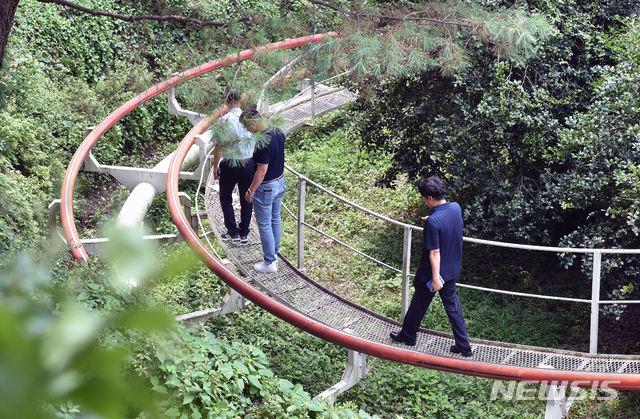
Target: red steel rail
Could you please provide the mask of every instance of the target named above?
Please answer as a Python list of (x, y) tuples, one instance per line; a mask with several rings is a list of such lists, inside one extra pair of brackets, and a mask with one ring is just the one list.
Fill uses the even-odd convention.
[(154, 86), (130, 100), (109, 115), (89, 133), (74, 154), (67, 168), (63, 181), (61, 192), (61, 221), (66, 239), (74, 258), (87, 262), (88, 255), (82, 244), (78, 234), (73, 213), (73, 190), (76, 178), (81, 166), (91, 150), (102, 136), (121, 119), (139, 106), (158, 95), (191, 79), (220, 68), (242, 61), (250, 59), (257, 53), (275, 50), (282, 50), (298, 48), (311, 43), (318, 43), (330, 37), (337, 36), (335, 31), (323, 34), (308, 36), (279, 42), (229, 55), (225, 58), (210, 62), (180, 73), (169, 79)]
[[(369, 355), (415, 366), (494, 379), (553, 383), (569, 383), (574, 386), (587, 387), (606, 386), (613, 389), (640, 390), (640, 374), (619, 374), (541, 369), (488, 363), (418, 352), (365, 339), (334, 329), (271, 298), (225, 267), (200, 240), (183, 211), (178, 195), (178, 185), (180, 170), (188, 152), (195, 142), (195, 135), (201, 134), (207, 129), (209, 122), (205, 120), (194, 126), (180, 144), (170, 164), (167, 180), (167, 198), (172, 217), (184, 239), (218, 277), (241, 294), (272, 314), (293, 325), (324, 340)], [(78, 171), (88, 153), (101, 137), (119, 120), (138, 106), (172, 87), (205, 73), (252, 57), (256, 52), (300, 47), (311, 42), (318, 42), (328, 36), (336, 36), (335, 32), (284, 41), (231, 55), (226, 58), (211, 62), (181, 73), (133, 98), (111, 114), (87, 136), (74, 155), (65, 174), (61, 195), (61, 213), (63, 227), (73, 255), (77, 259), (87, 261), (88, 256), (78, 236), (72, 210), (73, 188)]]
[(569, 382), (572, 386), (587, 387), (598, 387), (603, 386), (614, 389), (640, 390), (640, 374), (619, 374), (541, 369), (488, 363), (418, 352), (365, 339), (332, 328), (277, 301), (248, 283), (229, 269), (218, 259), (212, 253), (199, 238), (184, 213), (178, 196), (179, 192), (178, 185), (180, 169), (189, 150), (195, 142), (194, 136), (203, 132), (207, 127), (202, 123), (195, 126), (180, 144), (170, 164), (167, 180), (167, 194), (169, 209), (181, 235), (190, 246), (218, 277), (245, 297), (272, 314), (297, 327), (322, 339), (353, 350), (373, 356), (416, 366), (463, 374), (495, 379), (553, 383)]

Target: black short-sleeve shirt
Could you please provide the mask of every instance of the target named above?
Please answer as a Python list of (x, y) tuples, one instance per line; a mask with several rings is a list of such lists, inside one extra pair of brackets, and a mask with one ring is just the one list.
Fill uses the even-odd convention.
[(416, 275), (426, 282), (432, 279), (431, 266), (429, 255), (429, 250), (440, 249), (441, 260), (440, 261), (440, 274), (445, 281), (456, 278), (460, 275), (461, 269), (463, 241), (463, 222), (461, 209), (458, 203), (447, 202), (430, 209), (429, 216), (425, 222), (423, 236), (424, 241), (420, 263)]
[(279, 128), (274, 128), (264, 133), (270, 138), (269, 143), (261, 147), (257, 146), (254, 152), (254, 165), (263, 164), (267, 164), (268, 166), (263, 182), (267, 182), (279, 178), (284, 172), (284, 168), (285, 158), (284, 154), (285, 140), (285, 136)]

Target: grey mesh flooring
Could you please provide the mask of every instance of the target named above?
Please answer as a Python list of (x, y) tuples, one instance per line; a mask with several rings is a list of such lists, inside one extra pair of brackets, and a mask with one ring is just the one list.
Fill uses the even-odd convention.
[(308, 122), (312, 117), (312, 112), (317, 117), (337, 109), (343, 106), (354, 99), (356, 95), (348, 90), (344, 89), (332, 93), (317, 97), (312, 109), (312, 105), (311, 101), (306, 101), (299, 104), (297, 106), (286, 109), (276, 114), (274, 118), (283, 119), (281, 128), (285, 134), (294, 131)]
[[(248, 244), (222, 242), (227, 253), (248, 282), (253, 283), (273, 298), (304, 314), (337, 330), (345, 330), (364, 339), (388, 345), (396, 345), (413, 351), (451, 357), (462, 357), (449, 352), (450, 346), (454, 343), (452, 335), (422, 328), (418, 334), (416, 346), (412, 347), (392, 342), (389, 337), (390, 332), (399, 330), (400, 325), (397, 321), (385, 317), (345, 300), (304, 275), (286, 260), (282, 255), (278, 255), (278, 272), (269, 274), (255, 272), (253, 265), (262, 261), (262, 251), (255, 219), (253, 220)], [(475, 361), (513, 366), (573, 371), (632, 374), (640, 374), (640, 356), (616, 355), (597, 355), (473, 339), (470, 339), (474, 355), (471, 359)], [(218, 239), (225, 230), (219, 203), (217, 182), (211, 175), (207, 182), (205, 202), (207, 213), (214, 232)], [(235, 208), (239, 210), (239, 203), (236, 195)]]
[[(304, 314), (337, 330), (349, 332), (364, 339), (384, 344), (399, 346), (409, 350), (437, 355), (460, 358), (461, 355), (452, 354), (449, 349), (454, 342), (453, 335), (421, 328), (414, 347), (393, 343), (389, 337), (390, 332), (399, 330), (401, 325), (397, 321), (382, 316), (342, 298), (309, 278), (287, 261), (282, 255), (278, 255), (278, 272), (271, 274), (256, 273), (252, 265), (262, 262), (262, 251), (257, 228), (253, 220), (248, 244), (222, 242), (224, 249), (247, 281), (257, 286), (273, 298)], [(640, 374), (640, 356), (610, 355), (597, 355), (473, 339), (471, 341), (474, 361), (520, 367), (604, 373)], [(312, 115), (311, 101), (306, 101), (276, 114), (283, 122), (282, 131), (289, 133), (307, 124)], [(205, 195), (206, 210), (214, 232), (218, 238), (225, 230), (219, 203), (217, 183), (211, 175), (208, 180)], [(312, 111), (318, 116), (339, 108), (355, 98), (355, 94), (346, 90), (341, 90), (317, 98)], [(237, 195), (235, 201), (236, 212), (240, 209)]]

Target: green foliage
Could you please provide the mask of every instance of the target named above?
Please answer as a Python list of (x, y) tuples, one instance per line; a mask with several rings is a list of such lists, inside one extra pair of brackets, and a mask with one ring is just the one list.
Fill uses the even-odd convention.
[[(146, 280), (151, 277), (180, 274), (191, 266), (193, 259), (171, 261), (164, 268), (153, 268), (153, 249), (133, 233), (121, 231), (111, 236), (108, 252), (112, 263), (72, 266), (65, 254), (51, 271), (38, 269), (25, 258), (0, 272), (0, 316), (3, 320), (3, 332), (0, 336), (0, 373), (3, 377), (1, 412), (3, 417), (38, 418), (60, 417), (75, 418), (91, 415), (96, 418), (147, 417), (236, 417), (240, 415), (251, 417), (327, 417), (348, 418), (357, 417), (349, 410), (335, 410), (315, 400), (299, 384), (277, 377), (271, 369), (265, 354), (256, 346), (236, 341), (226, 342), (205, 331), (170, 327), (171, 321), (144, 293)], [(137, 289), (127, 285), (138, 281)], [(370, 418), (363, 411), (361, 418)]]
[(373, 409), (369, 410), (383, 417), (442, 418), (530, 418), (539, 417), (540, 406), (533, 402), (526, 403), (520, 402), (515, 407), (511, 402), (489, 400), (493, 380), (464, 376), (395, 364), (387, 361), (378, 361), (366, 380), (348, 391), (345, 396), (353, 399), (362, 406), (370, 406), (370, 400), (385, 400), (384, 404), (380, 403)]
[[(41, 203), (46, 195), (38, 192), (38, 186), (34, 179), (25, 177), (16, 172), (10, 171), (6, 173), (0, 172), (0, 212), (0, 267), (7, 263), (6, 259), (30, 248), (43, 245), (47, 235), (44, 227), (45, 219), (45, 207)], [(0, 155), (0, 164), (5, 161)]]
[[(520, 402), (501, 400), (490, 400), (492, 380), (471, 377), (406, 366), (388, 361), (367, 357), (368, 368), (367, 379), (359, 383), (338, 398), (339, 417), (346, 417), (346, 410), (360, 411), (354, 417), (366, 418), (370, 415), (394, 418), (406, 417), (427, 418), (435, 417), (450, 418), (498, 418), (539, 417), (544, 407), (540, 402)], [(293, 382), (300, 383), (313, 394), (317, 394), (335, 384), (340, 378), (346, 365), (347, 355), (346, 350), (304, 333), (260, 310), (250, 307), (233, 315), (212, 319), (207, 325), (208, 330), (215, 330), (231, 341), (238, 339), (261, 348), (271, 362), (275, 373), (280, 377)], [(444, 322), (449, 326), (443, 310)]]
[[(594, 66), (607, 62), (605, 26), (596, 27), (593, 22), (606, 18), (601, 9), (579, 5), (578, 3), (529, 2), (529, 9), (543, 9), (560, 30), (551, 39), (538, 45), (526, 62), (501, 62), (478, 43), (473, 51), (472, 71), (457, 74), (451, 78), (442, 78), (432, 72), (384, 81), (374, 90), (375, 95), (368, 103), (356, 106), (358, 126), (368, 146), (392, 151), (395, 160), (387, 180), (394, 179), (397, 172), (408, 172), (411, 179), (438, 173), (448, 181), (451, 196), (465, 207), (468, 234), (481, 237), (535, 243), (557, 243), (576, 224), (563, 214), (554, 193), (547, 193), (547, 179), (565, 168), (552, 162), (548, 153), (557, 145), (559, 129), (566, 125), (567, 118), (587, 105), (593, 84), (600, 76), (593, 71)], [(609, 16), (608, 26), (614, 24)]]
[(490, 12), (470, 2), (463, 3), (447, 1), (427, 4), (417, 3), (396, 6), (364, 4), (356, 17), (352, 17), (341, 30), (345, 37), (336, 40), (333, 52), (332, 67), (352, 71), (351, 77), (357, 80), (367, 77), (377, 79), (381, 77), (400, 77), (432, 71), (449, 75), (469, 67), (468, 46), (478, 42), (491, 47), (500, 56), (519, 61), (525, 60), (537, 49), (536, 44), (548, 38), (554, 31), (542, 14), (529, 15), (521, 10), (498, 10)]
[(153, 279), (148, 294), (161, 305), (177, 315), (198, 311), (217, 306), (225, 290), (222, 282), (200, 261), (196, 259), (192, 251), (183, 242), (164, 246), (160, 250), (162, 254), (161, 264), (165, 267), (162, 276)]
[(640, 402), (639, 398), (640, 394), (638, 391), (621, 391), (617, 399), (603, 406), (596, 407), (591, 405), (587, 399), (581, 402), (577, 402), (576, 405), (572, 406), (572, 415), (575, 411), (575, 415), (584, 415), (584, 417), (592, 416), (605, 419), (613, 419), (627, 417), (634, 417), (640, 414)]
[(321, 340), (286, 323), (276, 319), (270, 314), (254, 306), (250, 306), (232, 316), (223, 316), (212, 319), (207, 323), (206, 328), (231, 342), (240, 341), (256, 346), (264, 352), (270, 361), (271, 367), (275, 374), (279, 377), (295, 383), (301, 383), (307, 392), (314, 394), (319, 394), (332, 385), (331, 381), (340, 375), (344, 366), (335, 359), (346, 359), (346, 353), (342, 348)]
[(163, 417), (233, 417), (248, 415), (252, 417), (317, 417), (328, 410), (326, 405), (312, 400), (301, 386), (279, 378), (271, 371), (265, 354), (255, 346), (236, 342), (227, 343), (204, 331), (193, 331), (189, 333), (179, 333), (169, 339), (164, 338), (149, 342), (143, 347), (137, 348), (138, 355), (132, 366), (138, 374), (148, 378), (154, 391), (168, 396), (169, 400), (159, 406)]
[(15, 85), (10, 75), (3, 60), (0, 66), (0, 112), (4, 111), (8, 103), (8, 96), (14, 94)]
[[(640, 74), (640, 58), (636, 50), (640, 44), (640, 30), (636, 20), (627, 20), (626, 31), (611, 37), (609, 43), (617, 65), (595, 68), (601, 78), (594, 82), (594, 94), (586, 111), (576, 114), (567, 120), (567, 128), (560, 132), (558, 144), (553, 150), (551, 161), (563, 168), (561, 173), (546, 173), (548, 188), (557, 198), (564, 211), (579, 221), (575, 230), (563, 238), (563, 245), (594, 247), (636, 247), (640, 231), (640, 210), (636, 202), (640, 192), (637, 187), (638, 175), (637, 165), (640, 160), (637, 144), (640, 139), (640, 105), (638, 101), (635, 82)], [(621, 256), (605, 260), (604, 271), (611, 274), (610, 287), (620, 288), (630, 283), (637, 283), (639, 273), (638, 268), (626, 265), (637, 258)], [(590, 261), (585, 257), (583, 264), (586, 272), (590, 273)], [(572, 259), (567, 258), (567, 263), (572, 263)]]
[[(58, 291), (59, 286), (51, 288), (51, 273), (35, 265), (25, 257), (20, 257), (15, 263), (0, 271), (0, 313), (4, 330), (0, 338), (0, 374), (3, 378), (1, 412), (2, 417), (47, 418), (63, 414), (73, 418), (79, 410), (101, 418), (122, 418), (125, 411), (139, 412), (147, 407), (151, 399), (135, 377), (125, 380), (120, 371), (126, 364), (127, 352), (124, 347), (111, 345), (105, 337), (114, 330), (121, 328), (151, 332), (165, 328), (168, 324), (166, 315), (129, 294), (126, 299), (121, 288), (119, 298), (98, 287), (119, 287), (113, 283), (79, 280), (87, 287), (76, 295)], [(117, 304), (102, 307), (99, 312), (88, 308), (90, 300), (97, 302), (122, 300)], [(87, 278), (82, 270), (77, 278)], [(95, 294), (86, 294), (89, 290), (99, 291)], [(65, 272), (75, 277), (72, 269)]]

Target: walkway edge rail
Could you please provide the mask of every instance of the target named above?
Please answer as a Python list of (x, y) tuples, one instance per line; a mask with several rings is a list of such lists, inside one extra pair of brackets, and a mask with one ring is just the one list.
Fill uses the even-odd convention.
[(275, 316), (297, 327), (322, 339), (352, 350), (369, 355), (411, 365), (450, 372), (501, 380), (529, 381), (534, 382), (570, 382), (582, 387), (590, 387), (605, 384), (610, 388), (631, 390), (640, 388), (640, 374), (616, 374), (593, 372), (565, 371), (522, 367), (487, 363), (419, 352), (380, 343), (354, 336), (344, 331), (334, 329), (277, 301), (247, 282), (229, 269), (208, 249), (192, 228), (182, 209), (178, 198), (179, 190), (178, 185), (180, 168), (188, 151), (194, 143), (194, 136), (201, 130), (200, 125), (193, 128), (178, 147), (170, 165), (167, 181), (167, 197), (171, 215), (185, 241), (218, 277), (245, 297)]
[[(308, 178), (286, 165), (286, 169), (298, 178), (299, 185), (298, 192), (298, 216), (294, 215), (292, 211), (285, 207), (288, 213), (298, 221), (298, 269), (303, 269), (304, 253), (304, 227), (308, 227), (376, 263), (402, 275), (402, 292), (401, 299), (403, 320), (409, 305), (410, 285), (410, 276), (411, 241), (413, 231), (422, 232), (423, 228), (395, 220), (370, 210), (335, 193)], [(361, 252), (338, 239), (321, 231), (304, 221), (304, 209), (306, 198), (306, 185), (310, 185), (345, 204), (388, 223), (404, 228), (403, 259), (402, 268), (398, 269)], [(481, 287), (459, 283), (460, 287), (490, 292), (534, 298), (591, 304), (590, 323), (590, 334), (589, 353), (597, 354), (599, 316), (600, 306), (607, 304), (639, 304), (640, 300), (600, 300), (602, 254), (640, 254), (640, 249), (608, 249), (551, 247), (500, 242), (473, 238), (464, 237), (465, 242), (483, 245), (544, 252), (593, 254), (592, 285), (591, 300), (524, 293)]]
[[(325, 39), (339, 35), (333, 31), (325, 34), (307, 36), (275, 43), (253, 49), (248, 49), (208, 63), (201, 65), (180, 73), (163, 82), (159, 83), (128, 101), (109, 115), (89, 133), (74, 154), (66, 170), (61, 189), (61, 222), (73, 257), (88, 263), (88, 255), (82, 243), (78, 234), (73, 213), (73, 189), (79, 170), (88, 154), (102, 136), (121, 119), (139, 106), (162, 93), (191, 79), (220, 68), (242, 61), (250, 59), (257, 53), (280, 49), (293, 49), (312, 43), (318, 43)], [(201, 122), (209, 123), (210, 117)]]

